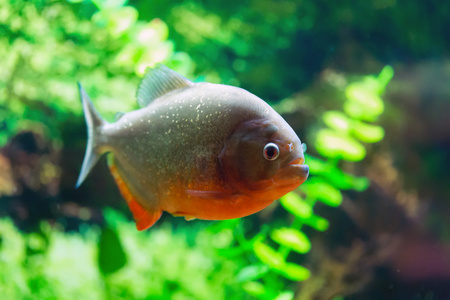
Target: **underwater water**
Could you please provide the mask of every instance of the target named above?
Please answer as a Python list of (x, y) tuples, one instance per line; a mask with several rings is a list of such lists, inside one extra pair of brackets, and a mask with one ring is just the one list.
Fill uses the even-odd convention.
[[(96, 0), (42, 1), (0, 0), (0, 298), (7, 299), (275, 299), (279, 300), (342, 299), (450, 299), (450, 177), (447, 171), (450, 164), (450, 25), (448, 15), (450, 4), (445, 1), (423, 2), (380, 0), (340, 3), (320, 0), (292, 1), (259, 0), (249, 1), (188, 1)], [(146, 69), (160, 62), (193, 82), (209, 82), (241, 87), (264, 100), (281, 116), (305, 145), (298, 144), (310, 169), (308, 180), (259, 212), (245, 217), (218, 221), (178, 218), (165, 212), (150, 229), (139, 231), (111, 172), (104, 154), (79, 189), (75, 187), (84, 158), (88, 137), (77, 82), (82, 84), (100, 115), (111, 124), (123, 113), (139, 109), (136, 92)], [(212, 128), (204, 126), (195, 131), (191, 126), (182, 130), (187, 163), (193, 154), (208, 152), (214, 145), (197, 146)], [(230, 163), (253, 174), (261, 175), (245, 147), (239, 148)], [(144, 146), (137, 149), (177, 171), (186, 165), (172, 165), (181, 152), (148, 151)], [(155, 174), (128, 178), (128, 183), (144, 182), (148, 186), (156, 185)], [(260, 153), (272, 159), (273, 151), (290, 151), (292, 146)], [(235, 196), (222, 192), (218, 198), (231, 203)], [(202, 170), (204, 160), (192, 161), (197, 170)], [(207, 178), (211, 173), (197, 172), (195, 178)], [(218, 194), (193, 192), (208, 199)], [(166, 186), (162, 193), (178, 186), (174, 184)], [(134, 137), (130, 129), (123, 139)], [(223, 129), (233, 119), (225, 118)], [(247, 186), (238, 180), (236, 185)]]

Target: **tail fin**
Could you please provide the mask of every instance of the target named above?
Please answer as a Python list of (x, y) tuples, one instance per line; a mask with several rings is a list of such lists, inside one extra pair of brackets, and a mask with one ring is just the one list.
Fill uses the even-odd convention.
[(86, 92), (83, 88), (79, 82), (78, 84), (79, 90), (82, 103), (83, 107), (84, 114), (87, 126), (88, 138), (85, 156), (79, 176), (75, 187), (78, 188), (82, 183), (100, 158), (102, 153), (98, 149), (98, 139), (100, 128), (107, 122), (102, 119), (95, 109), (92, 102), (90, 98)]

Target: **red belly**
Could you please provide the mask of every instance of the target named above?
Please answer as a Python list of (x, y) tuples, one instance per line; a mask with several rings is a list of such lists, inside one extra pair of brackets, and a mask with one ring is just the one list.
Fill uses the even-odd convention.
[(185, 194), (184, 197), (180, 195), (164, 201), (162, 209), (176, 216), (183, 216), (208, 220), (219, 220), (239, 218), (255, 213), (263, 209), (272, 203), (274, 200), (266, 201), (256, 200), (246, 196), (239, 196), (228, 199), (208, 199), (201, 197), (196, 197)]

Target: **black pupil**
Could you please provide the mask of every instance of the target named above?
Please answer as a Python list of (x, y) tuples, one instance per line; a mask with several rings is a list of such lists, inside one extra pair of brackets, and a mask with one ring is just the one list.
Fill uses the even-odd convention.
[(271, 146), (273, 147), (268, 147), (266, 150), (266, 154), (268, 158), (271, 158), (275, 156), (275, 151), (276, 151), (275, 147)]

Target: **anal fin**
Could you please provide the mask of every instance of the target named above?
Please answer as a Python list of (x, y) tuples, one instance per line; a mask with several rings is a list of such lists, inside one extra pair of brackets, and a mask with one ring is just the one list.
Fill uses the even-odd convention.
[(133, 200), (127, 201), (127, 203), (132, 213), (136, 223), (136, 228), (140, 231), (150, 228), (152, 226), (158, 221), (162, 214), (162, 210), (151, 212), (150, 212), (141, 206), (136, 200), (132, 199)]
[(151, 211), (143, 207), (138, 202), (132, 194), (120, 175), (117, 168), (114, 164), (112, 159), (108, 159), (108, 165), (111, 172), (121, 193), (123, 197), (126, 201), (131, 212), (132, 212), (134, 219), (136, 223), (136, 228), (140, 231), (150, 228), (155, 223), (158, 221), (162, 214), (162, 209)]

